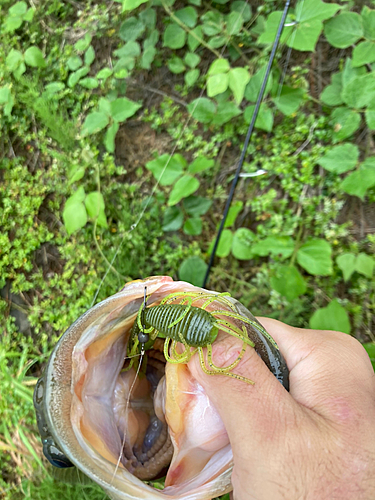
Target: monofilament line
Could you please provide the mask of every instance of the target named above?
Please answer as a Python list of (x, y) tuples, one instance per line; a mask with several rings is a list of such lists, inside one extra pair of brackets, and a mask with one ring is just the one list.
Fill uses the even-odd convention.
[(284, 9), (281, 20), (279, 24), (274, 43), (273, 44), (270, 57), (260, 91), (259, 92), (252, 119), (248, 129), (244, 144), (239, 161), (235, 176), (233, 180), (228, 198), (226, 203), (224, 212), (213, 248), (203, 283), (204, 288), (206, 286), (219, 242), (231, 204), (234, 194), (240, 175), (244, 160), (254, 127), (266, 87), (271, 69), (281, 36), (288, 11), (289, 10), (290, 0), (287, 0)]

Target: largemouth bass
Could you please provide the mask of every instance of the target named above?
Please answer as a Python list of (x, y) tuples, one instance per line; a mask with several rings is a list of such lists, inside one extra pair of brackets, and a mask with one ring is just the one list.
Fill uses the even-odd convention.
[[(288, 368), (274, 341), (244, 306), (231, 297), (220, 298), (220, 294), (182, 282), (174, 282), (170, 277), (152, 277), (129, 283), (118, 293), (101, 302), (86, 312), (60, 338), (35, 389), (34, 397), (38, 426), (42, 438), (44, 455), (57, 467), (75, 466), (101, 486), (113, 500), (143, 499), (156, 500), (168, 499), (191, 500), (211, 499), (231, 491), (232, 453), (227, 434), (219, 415), (200, 385), (193, 377), (186, 363), (166, 363), (163, 354), (163, 339), (157, 338), (147, 351), (138, 377), (126, 358), (139, 311), (144, 305), (145, 286), (147, 290), (147, 307), (156, 306), (172, 294), (178, 303), (187, 304), (189, 297), (194, 296), (194, 307), (205, 308), (208, 312), (221, 310), (228, 325), (245, 332), (264, 362), (284, 386), (288, 390)], [(158, 490), (143, 481), (166, 476), (164, 490)]]

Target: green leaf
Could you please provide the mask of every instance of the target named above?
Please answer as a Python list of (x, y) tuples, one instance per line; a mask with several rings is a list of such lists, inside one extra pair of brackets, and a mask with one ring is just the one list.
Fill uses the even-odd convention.
[[(230, 254), (231, 249), (232, 245), (233, 235), (232, 231), (228, 229), (224, 229), (222, 232), (216, 252), (216, 255), (221, 258), (226, 257)], [(214, 243), (215, 240), (213, 240), (210, 245), (209, 249), (209, 253), (211, 253), (213, 249)]]
[[(117, 61), (113, 69), (114, 74), (116, 78), (126, 78), (128, 74), (128, 72), (132, 70), (135, 65), (135, 61), (134, 57), (124, 56)], [(122, 76), (121, 73), (125, 73)]]
[(125, 20), (121, 25), (118, 33), (120, 38), (126, 42), (133, 41), (140, 37), (145, 30), (145, 26), (141, 20), (133, 16)]
[(183, 8), (176, 11), (175, 12), (176, 17), (189, 28), (194, 28), (197, 22), (198, 15), (196, 10), (193, 6), (189, 6), (184, 8)]
[(306, 292), (306, 284), (304, 279), (295, 266), (283, 265), (278, 265), (275, 271), (275, 275), (270, 278), (270, 284), (272, 288), (286, 298), (290, 302)]
[(108, 127), (104, 139), (104, 144), (106, 148), (107, 152), (114, 153), (115, 149), (115, 138), (119, 128), (119, 123), (115, 122)]
[[(268, 132), (272, 131), (273, 123), (273, 116), (272, 112), (265, 103), (262, 103), (260, 107), (258, 116), (255, 122), (255, 127)], [(255, 105), (251, 105), (245, 108), (244, 115), (245, 122), (250, 123), (252, 119), (255, 107)]]
[(363, 30), (362, 19), (359, 14), (352, 12), (344, 12), (325, 23), (324, 32), (329, 43), (335, 47), (342, 48), (346, 48), (355, 43), (363, 36)]
[[(263, 32), (259, 37), (257, 41), (260, 44), (266, 44), (273, 43), (275, 39), (276, 34), (281, 21), (282, 15), (282, 11), (276, 11), (270, 13), (267, 19), (265, 28)], [(288, 25), (292, 23), (294, 24), (295, 20), (290, 18), (288, 15), (287, 17), (284, 28), (281, 35), (280, 42), (281, 44), (285, 43), (290, 37), (293, 31), (293, 27)]]
[(364, 253), (360, 253), (357, 257), (356, 261), (355, 270), (359, 273), (367, 277), (368, 278), (372, 278), (373, 274), (374, 266), (374, 259), (368, 255)]
[(183, 225), (184, 215), (182, 211), (179, 207), (174, 206), (172, 207), (168, 207), (165, 212), (163, 217), (163, 221), (162, 228), (164, 232), (172, 231), (176, 231), (180, 229)]
[(309, 325), (313, 329), (327, 330), (340, 331), (349, 334), (351, 330), (350, 322), (347, 311), (340, 305), (336, 299), (331, 301), (327, 307), (316, 310), (310, 319)]
[(13, 72), (20, 64), (23, 60), (23, 56), (21, 52), (17, 50), (13, 49), (9, 52), (9, 53), (6, 58), (6, 66), (9, 71)]
[(230, 3), (230, 8), (232, 12), (236, 12), (240, 13), (244, 22), (248, 22), (251, 18), (251, 8), (247, 2), (241, 0), (237, 0), (235, 1)]
[(189, 52), (185, 55), (184, 59), (185, 63), (191, 68), (195, 68), (199, 63), (201, 59), (201, 57), (195, 53)]
[(31, 46), (25, 51), (24, 56), (24, 60), (26, 64), (32, 67), (44, 68), (46, 67), (46, 63), (42, 52), (38, 47), (34, 46)]
[(205, 214), (208, 211), (212, 204), (212, 200), (203, 197), (197, 196), (190, 196), (183, 199), (183, 206), (187, 213), (194, 218), (198, 217)]
[(16, 80), (19, 80), (21, 76), (25, 73), (26, 69), (26, 66), (24, 62), (22, 61), (19, 65), (17, 69), (13, 71), (13, 74)]
[[(251, 77), (250, 81), (246, 87), (245, 92), (245, 96), (248, 101), (252, 102), (256, 102), (265, 76), (267, 66), (265, 65)], [(273, 79), (272, 72), (269, 76), (264, 95), (265, 98), (272, 87)]]
[(181, 200), (189, 196), (195, 192), (199, 187), (200, 183), (197, 179), (190, 175), (184, 175), (177, 181), (172, 190), (168, 201), (168, 205), (172, 206), (176, 204)]
[(207, 269), (207, 264), (200, 258), (196, 256), (188, 258), (184, 260), (179, 269), (179, 276), (180, 280), (185, 281), (192, 284), (196, 286), (202, 286)]
[(375, 110), (373, 109), (366, 109), (365, 113), (366, 123), (369, 129), (371, 130), (375, 130)]
[(213, 48), (211, 49), (216, 49), (223, 46), (227, 41), (226, 37), (221, 35), (219, 36), (215, 36), (211, 38), (208, 42), (209, 47)]
[(198, 79), (200, 74), (200, 70), (198, 69), (194, 69), (187, 71), (184, 77), (186, 85), (190, 87), (194, 85)]
[(0, 104), (5, 104), (9, 103), (12, 99), (12, 97), (10, 87), (6, 86), (2, 87), (0, 87)]
[(210, 100), (206, 98), (197, 98), (191, 102), (188, 106), (188, 110), (191, 115), (198, 121), (204, 123), (210, 123), (214, 116), (216, 109), (215, 104)]
[(191, 236), (200, 235), (202, 231), (202, 220), (198, 217), (196, 218), (188, 218), (185, 222), (183, 228), (184, 233)]
[(327, 241), (320, 239), (311, 239), (300, 247), (297, 253), (297, 263), (309, 273), (313, 275), (325, 276), (332, 275), (332, 260), (331, 256), (332, 250), (330, 245)]
[(203, 25), (202, 27), (203, 31), (207, 36), (212, 37), (216, 35), (221, 34), (223, 29), (223, 18), (222, 14), (217, 11), (210, 10), (204, 14), (201, 18)]
[(146, 168), (151, 171), (158, 182), (163, 186), (172, 185), (182, 174), (184, 166), (180, 159), (177, 155), (173, 155), (171, 158), (169, 154), (164, 154), (156, 159), (151, 161), (146, 164)]
[(147, 8), (146, 6), (146, 9), (139, 13), (139, 17), (141, 20), (149, 30), (154, 30), (156, 25), (156, 10), (152, 8)]
[(248, 260), (254, 257), (254, 254), (252, 250), (253, 243), (255, 236), (253, 232), (246, 228), (240, 228), (234, 233), (232, 243), (232, 248), (231, 248), (233, 256), (239, 260)]
[(26, 2), (22, 1), (18, 1), (20, 2), (16, 2), (9, 10), (8, 13), (13, 16), (22, 16), (26, 13), (27, 9), (27, 5)]
[(94, 49), (91, 44), (86, 51), (84, 57), (84, 61), (86, 66), (90, 66), (94, 60), (95, 58), (95, 53)]
[(4, 26), (5, 27), (4, 32), (13, 32), (19, 28), (22, 24), (24, 19), (20, 16), (10, 16), (5, 19)]
[(104, 81), (113, 74), (113, 71), (109, 68), (103, 68), (97, 73), (96, 78)]
[(88, 33), (86, 33), (86, 35), (75, 43), (74, 48), (79, 52), (83, 52), (88, 48), (91, 43), (92, 39), (91, 35)]
[(163, 46), (168, 47), (172, 49), (180, 49), (185, 45), (186, 41), (186, 32), (181, 27), (174, 23), (171, 23), (166, 29), (163, 36)]
[(242, 16), (240, 12), (233, 11), (228, 15), (226, 17), (226, 32), (229, 37), (236, 36), (234, 35), (239, 35), (242, 29), (243, 25), (243, 20)]
[(358, 109), (368, 105), (375, 99), (375, 77), (374, 73), (370, 73), (354, 78), (344, 89), (342, 93), (342, 97), (345, 103), (350, 107)]
[(223, 73), (219, 74), (215, 74), (208, 77), (207, 82), (207, 94), (209, 97), (213, 97), (226, 91), (228, 87), (229, 83), (229, 77), (228, 73)]
[(362, 344), (370, 358), (374, 371), (375, 371), (375, 343), (371, 342), (373, 343), (368, 343)]
[(66, 200), (65, 207), (69, 206), (71, 204), (76, 204), (84, 201), (84, 200), (86, 196), (83, 186), (81, 186)]
[(111, 115), (114, 120), (118, 122), (123, 122), (128, 118), (134, 115), (141, 106), (141, 104), (136, 103), (130, 100), (125, 97), (119, 98), (111, 102), (110, 107), (111, 111)]
[(375, 41), (375, 10), (371, 9), (370, 9), (366, 6), (364, 6), (361, 12), (362, 21), (363, 23), (364, 35), (366, 39), (370, 40)]
[(345, 178), (340, 185), (340, 189), (345, 192), (353, 196), (357, 196), (363, 200), (367, 190), (374, 186), (375, 186), (375, 157), (369, 157), (361, 164), (360, 169), (352, 173)]
[(101, 97), (98, 102), (98, 110), (103, 113), (105, 113), (109, 118), (111, 115), (111, 102), (109, 99), (102, 97)]
[(102, 195), (99, 191), (95, 191), (88, 194), (85, 199), (85, 205), (87, 212), (88, 216), (95, 221), (97, 221), (97, 224), (102, 227), (108, 227), (108, 226), (105, 214), (105, 205), (104, 200)]
[(173, 56), (168, 62), (168, 67), (171, 72), (177, 74), (184, 72), (186, 68), (182, 59), (176, 56)]
[(328, 19), (332, 17), (341, 7), (340, 5), (333, 3), (326, 3), (320, 0), (299, 0), (296, 7), (295, 12), (296, 20), (300, 23), (316, 20), (323, 21)]
[(225, 228), (231, 227), (235, 222), (238, 215), (242, 209), (243, 207), (243, 202), (241, 201), (237, 201), (233, 203), (232, 204), (230, 208), (224, 225)]
[(314, 19), (307, 22), (301, 22), (296, 25), (292, 35), (290, 37), (286, 42), (288, 46), (294, 49), (302, 51), (314, 51), (315, 47), (323, 28), (323, 24), (319, 19)]
[[(295, 12), (295, 18), (288, 16), (286, 22), (281, 38), (281, 43), (285, 43), (292, 48), (303, 51), (313, 51), (323, 27), (322, 21), (331, 18), (340, 7), (338, 4), (331, 4), (325, 3), (320, 0), (300, 0), (297, 4)], [(268, 17), (265, 29), (259, 38), (257, 43), (273, 43), (282, 15), (282, 11), (277, 11), (271, 13)]]
[(209, 169), (214, 166), (214, 161), (213, 159), (209, 159), (202, 156), (201, 156), (197, 158), (189, 165), (188, 170), (191, 173), (195, 173), (202, 172)]
[(72, 73), (71, 74), (68, 79), (68, 81), (67, 83), (70, 88), (73, 88), (79, 81), (82, 77), (87, 75), (89, 71), (89, 68), (85, 67), (83, 67)]
[(97, 78), (87, 77), (89, 78), (84, 78), (79, 81), (79, 84), (85, 88), (90, 89), (94, 89), (98, 87), (99, 85)]
[(222, 125), (230, 121), (235, 117), (241, 114), (241, 111), (235, 103), (230, 101), (223, 101), (218, 103), (217, 109), (212, 121), (212, 124), (217, 125)]
[(98, 132), (103, 129), (108, 125), (109, 121), (108, 117), (105, 113), (101, 112), (93, 112), (88, 114), (82, 127), (82, 135), (84, 136), (93, 134)]
[(354, 79), (365, 74), (366, 74), (366, 69), (362, 67), (353, 67), (352, 61), (351, 58), (346, 57), (345, 64), (342, 73), (342, 86), (344, 90), (350, 82)]
[(354, 254), (350, 253), (345, 253), (341, 255), (340, 255), (336, 258), (336, 262), (340, 270), (342, 271), (344, 279), (345, 282), (349, 280), (353, 273), (354, 273), (355, 269), (356, 258)]
[(224, 73), (228, 73), (230, 69), (230, 65), (228, 61), (223, 58), (219, 58), (217, 59), (211, 63), (210, 67), (207, 73), (208, 76), (219, 75), (223, 74)]
[(62, 82), (51, 82), (51, 83), (46, 85), (45, 87), (45, 91), (48, 96), (56, 94), (61, 91), (64, 90), (65, 86), (66, 85)]
[(126, 57), (132, 57), (130, 58), (138, 57), (141, 53), (141, 51), (139, 43), (135, 41), (130, 41), (125, 44), (125, 45), (118, 49), (114, 51), (114, 55), (119, 58)]
[(351, 136), (359, 127), (361, 121), (361, 117), (359, 113), (348, 108), (344, 107), (339, 107), (332, 112), (331, 118), (331, 122), (333, 126), (334, 130), (333, 136), (336, 141), (340, 141), (345, 139)]
[(332, 84), (326, 87), (321, 94), (320, 98), (322, 102), (328, 105), (332, 106), (336, 106), (342, 104), (343, 102), (341, 94), (343, 88), (342, 83), (342, 72), (333, 74), (331, 78)]
[(293, 253), (295, 246), (295, 242), (291, 237), (285, 236), (270, 236), (252, 246), (254, 255), (265, 256), (270, 255), (284, 259), (290, 257)]
[(353, 54), (353, 61), (352, 63), (354, 67), (361, 66), (365, 64), (369, 64), (375, 61), (375, 42), (371, 41), (364, 41), (354, 47)]
[(356, 165), (358, 161), (359, 155), (359, 151), (358, 146), (348, 143), (342, 145), (336, 146), (329, 150), (323, 157), (318, 160), (318, 162), (322, 167), (331, 172), (339, 174), (346, 172), (353, 169)]
[(237, 104), (240, 104), (244, 96), (246, 86), (250, 80), (250, 75), (248, 71), (244, 68), (232, 68), (229, 73), (229, 86), (232, 91), (234, 95), (235, 100)]
[(303, 98), (305, 94), (304, 90), (299, 88), (296, 89), (283, 85), (281, 92), (279, 96), (273, 99), (273, 101), (278, 109), (285, 115), (291, 115), (296, 112), (303, 101)]
[(63, 219), (65, 227), (69, 235), (85, 226), (88, 220), (87, 215), (86, 209), (82, 201), (74, 201), (73, 198), (74, 195), (68, 199), (65, 205), (63, 212)]
[(73, 183), (78, 181), (83, 178), (83, 177), (85, 173), (85, 168), (73, 164), (69, 169), (68, 174), (69, 181), (69, 185), (73, 184)]
[(75, 71), (82, 66), (83, 63), (81, 57), (80, 58), (77, 54), (76, 56), (73, 56), (68, 59), (67, 64), (68, 68), (72, 71)]
[(145, 49), (142, 55), (141, 62), (141, 67), (144, 69), (150, 69), (151, 67), (151, 63), (152, 63), (154, 59), (156, 54), (156, 50), (155, 47), (147, 47), (149, 48)]
[(202, 43), (199, 41), (203, 39), (203, 31), (201, 26), (199, 25), (189, 32), (187, 42), (190, 51), (194, 52), (199, 45)]
[(137, 8), (142, 4), (147, 2), (149, 0), (122, 0), (122, 10), (123, 12), (133, 10)]

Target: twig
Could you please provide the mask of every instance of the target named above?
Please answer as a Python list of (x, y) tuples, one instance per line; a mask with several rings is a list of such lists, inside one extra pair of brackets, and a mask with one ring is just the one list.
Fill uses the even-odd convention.
[(296, 156), (302, 152), (311, 141), (313, 137), (313, 133), (318, 123), (318, 121), (316, 121), (310, 128), (308, 137), (300, 147), (294, 152), (292, 156)]
[(127, 81), (131, 86), (143, 89), (144, 90), (169, 98), (181, 105), (185, 107), (187, 107), (188, 104), (184, 101), (172, 95), (170, 95), (162, 91), (146, 85), (141, 85), (137, 82), (133, 80), (127, 80)]

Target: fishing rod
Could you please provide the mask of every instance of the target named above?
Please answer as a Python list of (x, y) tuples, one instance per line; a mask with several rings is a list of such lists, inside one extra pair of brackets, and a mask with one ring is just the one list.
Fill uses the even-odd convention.
[(205, 288), (207, 283), (216, 253), (219, 242), (234, 195), (237, 184), (239, 179), (247, 149), (253, 133), (254, 127), (262, 101), (275, 56), (288, 12), (290, 4), (290, 0), (286, 0), (286, 2), (276, 35), (272, 48), (269, 60), (264, 78), (259, 92), (254, 111), (246, 136), (239, 161), (229, 194), (225, 207), (224, 212), (209, 261), (208, 265), (202, 286)]

